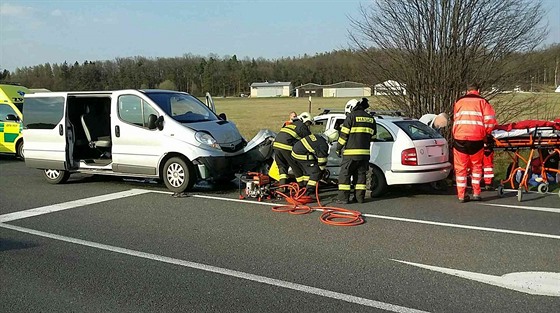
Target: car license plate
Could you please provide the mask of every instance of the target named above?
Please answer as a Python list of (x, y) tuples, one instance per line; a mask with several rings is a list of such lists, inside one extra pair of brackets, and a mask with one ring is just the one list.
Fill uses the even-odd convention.
[(442, 156), (443, 154), (443, 146), (428, 146), (427, 148), (428, 156), (432, 157), (433, 156)]

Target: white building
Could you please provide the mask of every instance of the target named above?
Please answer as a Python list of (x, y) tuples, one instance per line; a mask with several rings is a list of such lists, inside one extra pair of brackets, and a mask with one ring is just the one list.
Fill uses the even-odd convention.
[(256, 82), (251, 84), (251, 97), (289, 97), (293, 89), (292, 82)]
[(406, 95), (406, 92), (405, 85), (393, 80), (388, 80), (384, 82), (377, 84), (374, 87), (374, 95)]
[(367, 97), (371, 96), (371, 87), (361, 83), (347, 81), (337, 83), (328, 85), (321, 85), (313, 83), (304, 84), (296, 88), (296, 97), (306, 97), (310, 96), (315, 97)]

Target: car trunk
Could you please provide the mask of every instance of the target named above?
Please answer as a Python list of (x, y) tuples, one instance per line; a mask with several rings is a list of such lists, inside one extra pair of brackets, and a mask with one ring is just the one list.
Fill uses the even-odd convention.
[(440, 164), (448, 161), (448, 146), (446, 140), (442, 138), (438, 139), (413, 140), (413, 144), (416, 149), (418, 165), (423, 165)]

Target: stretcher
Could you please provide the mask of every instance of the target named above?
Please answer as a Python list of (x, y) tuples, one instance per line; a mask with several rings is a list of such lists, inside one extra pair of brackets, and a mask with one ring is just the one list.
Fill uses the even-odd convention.
[[(498, 196), (503, 197), (505, 191), (517, 191), (517, 195), (518, 201), (522, 201), (523, 194), (529, 192), (528, 182), (532, 175), (536, 174), (540, 175), (540, 180), (537, 190), (540, 194), (548, 193), (549, 188), (548, 173), (554, 177), (558, 177), (560, 170), (556, 164), (554, 167), (547, 167), (548, 161), (556, 157), (556, 161), (560, 155), (560, 120), (548, 121), (529, 120), (503, 125), (498, 125), (492, 133), (493, 140), (490, 144), (494, 150), (499, 150), (506, 151), (511, 159), (506, 175), (506, 179), (500, 181), (500, 186), (497, 188)], [(532, 173), (531, 168), (533, 162), (540, 162), (541, 166), (540, 173)], [(550, 154), (544, 156), (540, 151), (548, 151)], [(511, 189), (507, 189), (508, 185)]]

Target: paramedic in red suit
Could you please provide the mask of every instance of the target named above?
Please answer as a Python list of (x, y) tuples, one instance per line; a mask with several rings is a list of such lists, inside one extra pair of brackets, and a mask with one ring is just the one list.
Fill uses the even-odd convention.
[(483, 178), (486, 191), (487, 190), (494, 190), (493, 184), (494, 170), (494, 152), (492, 148), (488, 145), (485, 144), (484, 148), (483, 161)]
[(460, 202), (468, 201), (470, 197), (466, 196), (467, 176), (469, 169), (472, 176), (471, 180), (473, 191), (473, 195), (472, 200), (477, 201), (481, 200), (480, 194), (481, 190), (480, 184), (483, 173), (484, 144), (496, 124), (495, 112), (493, 108), (487, 100), (480, 96), (479, 87), (477, 84), (469, 84), (465, 95), (459, 99), (454, 105), (454, 121), (452, 130), (453, 140), (453, 147), (454, 165), (458, 197)]

